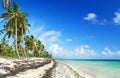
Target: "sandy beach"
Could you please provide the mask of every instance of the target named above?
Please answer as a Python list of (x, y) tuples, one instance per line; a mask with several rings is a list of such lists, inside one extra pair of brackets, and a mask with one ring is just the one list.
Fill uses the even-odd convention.
[(52, 67), (54, 62), (49, 63), (51, 64), (47, 64), (43, 66), (36, 69), (30, 69), (24, 72), (21, 72), (17, 74), (14, 76), (6, 77), (9, 78), (41, 78), (46, 74), (47, 70), (48, 70)]
[(57, 61), (56, 62), (53, 68), (48, 71), (47, 72), (45, 76), (42, 78), (85, 78), (85, 77), (80, 75), (76, 70), (75, 72), (75, 68), (70, 66), (71, 65), (68, 65), (64, 63)]
[(10, 59), (0, 58), (1, 59), (0, 62), (0, 78), (92, 78), (79, 71), (75, 66), (59, 61), (53, 61), (49, 62), (49, 60), (44, 58), (29, 58), (29, 61), (28, 59), (24, 59), (24, 61), (19, 59)]
[(38, 78), (40, 78), (45, 75), (46, 71), (53, 67), (54, 63), (52, 60), (45, 58), (33, 58), (19, 59), (4, 58), (0, 58), (0, 78), (35, 78), (33, 77)]

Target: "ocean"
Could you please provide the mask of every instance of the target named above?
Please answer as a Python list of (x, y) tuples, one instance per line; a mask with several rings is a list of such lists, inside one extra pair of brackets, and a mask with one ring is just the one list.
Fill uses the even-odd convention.
[(74, 66), (79, 70), (85, 74), (86, 74), (94, 78), (120, 78), (120, 60), (60, 60), (60, 61), (70, 64)]

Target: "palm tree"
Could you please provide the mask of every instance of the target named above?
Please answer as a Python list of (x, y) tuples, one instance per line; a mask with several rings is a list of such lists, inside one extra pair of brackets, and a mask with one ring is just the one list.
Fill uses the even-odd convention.
[(7, 10), (7, 12), (3, 13), (1, 17), (5, 20), (7, 21), (7, 22), (4, 27), (6, 30), (6, 37), (8, 34), (8, 38), (9, 37), (13, 36), (11, 37), (14, 38), (15, 46), (15, 51), (18, 57), (20, 58), (19, 51), (18, 53), (17, 43), (22, 39), (22, 35), (26, 33), (27, 27), (25, 26), (30, 26), (30, 24), (28, 24), (28, 22), (26, 18), (26, 16), (27, 16), (29, 15), (25, 12), (20, 10), (16, 2), (13, 2), (12, 6), (10, 6)]
[(1, 53), (5, 54), (7, 51), (8, 46), (9, 46), (6, 39), (4, 37), (1, 41)]
[(36, 40), (35, 42), (36, 42), (35, 50), (35, 54), (38, 56), (40, 56), (41, 48), (41, 44), (42, 44), (40, 40)]
[(19, 20), (18, 25), (19, 23), (19, 28), (17, 29), (19, 29), (17, 33), (18, 35), (17, 34), (18, 38), (17, 42), (20, 46), (20, 42), (24, 47), (22, 48), (24, 49), (23, 52), (26, 58), (27, 56), (27, 55), (25, 51), (25, 44), (23, 36), (25, 36), (26, 32), (28, 31), (29, 32), (28, 26), (29, 27), (32, 25), (28, 24), (28, 20), (25, 18), (29, 15), (25, 12), (22, 12), (22, 15), (20, 19)]
[[(33, 53), (35, 47), (35, 39), (33, 35), (29, 36), (27, 36), (29, 35), (25, 36), (25, 39), (24, 37), (25, 41), (26, 49), (33, 52), (31, 53)], [(33, 55), (34, 55), (35, 54), (33, 54)]]
[(7, 45), (7, 41), (4, 37), (1, 41), (0, 46), (0, 50), (1, 54), (3, 51), (4, 53), (6, 49), (5, 49), (8, 44)]
[(35, 46), (35, 40), (33, 35), (29, 36), (25, 36), (25, 43), (29, 50), (33, 50)]
[(1, 41), (2, 46), (5, 47), (7, 44), (8, 46), (7, 41), (4, 37)]

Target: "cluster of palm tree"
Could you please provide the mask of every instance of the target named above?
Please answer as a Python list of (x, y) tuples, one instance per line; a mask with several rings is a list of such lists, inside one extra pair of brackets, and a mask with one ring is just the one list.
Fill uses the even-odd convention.
[[(28, 13), (24, 11), (21, 11), (21, 10), (18, 6), (16, 2), (13, 2), (8, 8), (8, 4), (7, 7), (7, 8), (4, 6), (6, 9), (7, 10), (3, 13), (2, 13), (0, 18), (4, 19), (3, 20), (4, 23), (5, 21), (4, 28), (5, 29), (0, 30), (0, 34), (4, 34), (3, 33), (5, 34), (3, 39), (0, 44), (0, 50), (1, 50), (0, 52), (4, 52), (2, 51), (6, 52), (2, 49), (6, 48), (6, 46), (9, 47), (10, 50), (12, 48), (11, 52), (12, 51), (14, 55), (16, 55), (20, 58), (22, 56), (28, 57), (28, 56), (32, 54), (34, 56), (40, 56), (41, 52), (44, 52), (43, 54), (44, 55), (44, 53), (46, 54), (50, 57), (52, 57), (52, 55), (45, 51), (44, 45), (42, 44), (40, 40), (36, 40), (33, 35), (29, 36), (30, 35), (25, 36), (28, 30), (29, 33), (28, 27), (32, 26), (29, 24), (27, 19)], [(8, 35), (8, 38), (13, 38), (14, 40), (13, 44), (14, 46), (15, 47), (11, 46), (10, 47), (7, 43), (5, 46), (1, 43), (3, 42), (7, 39), (4, 39), (7, 37)], [(9, 3), (10, 0), (6, 0), (4, 1), (9, 1), (6, 3)]]
[(2, 40), (1, 38), (0, 45), (0, 56), (13, 57), (15, 57), (14, 50), (13, 52), (12, 46), (9, 45), (7, 40), (4, 38)]
[(35, 39), (33, 35), (28, 36), (28, 35), (24, 37), (25, 45), (25, 51), (30, 55), (26, 55), (29, 56), (42, 57), (47, 57), (52, 58), (52, 55), (48, 53), (45, 49), (45, 47), (41, 42), (40, 40)]

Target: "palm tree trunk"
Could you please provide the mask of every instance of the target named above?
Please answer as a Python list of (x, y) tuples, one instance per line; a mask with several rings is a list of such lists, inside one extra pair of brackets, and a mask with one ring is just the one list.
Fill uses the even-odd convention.
[(40, 51), (38, 51), (39, 57), (40, 55)]
[[(12, 48), (15, 48), (15, 38), (14, 36), (14, 41), (12, 45)], [(15, 56), (16, 56), (16, 54), (15, 50), (13, 51)]]
[(23, 48), (25, 57), (27, 57), (27, 54), (25, 50), (25, 42), (23, 38), (23, 43), (24, 47)]
[(27, 57), (31, 57), (29, 55), (28, 48), (25, 48), (25, 49), (27, 56)]
[(17, 19), (16, 17), (15, 24), (15, 51), (18, 57), (19, 59), (20, 57), (17, 46)]
[(24, 47), (24, 54), (26, 58), (27, 56), (27, 54)]

